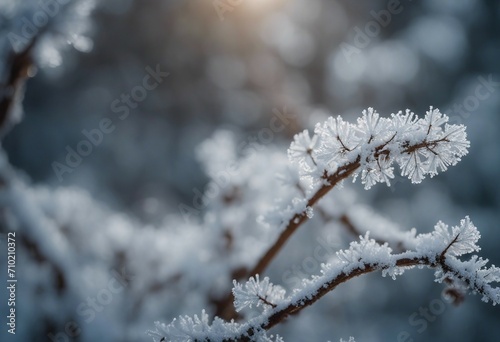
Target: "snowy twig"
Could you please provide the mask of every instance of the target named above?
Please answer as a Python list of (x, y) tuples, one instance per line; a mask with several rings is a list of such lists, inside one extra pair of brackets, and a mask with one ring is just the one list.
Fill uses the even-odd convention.
[[(455, 165), (468, 151), (469, 143), (466, 139), (465, 127), (461, 125), (449, 125), (447, 116), (432, 108), (420, 119), (408, 110), (404, 113), (392, 114), (392, 118), (381, 118), (377, 112), (370, 108), (358, 120), (356, 125), (344, 121), (340, 116), (336, 118), (331, 117), (325, 122), (316, 126), (314, 135), (310, 137), (307, 130), (295, 136), (288, 151), (290, 161), (299, 171), (298, 183), (294, 182), (299, 191), (299, 195), (289, 200), (290, 206), (276, 208), (271, 228), (278, 221), (280, 234), (246, 274), (246, 278), (258, 274), (262, 274), (295, 231), (312, 215), (312, 209), (324, 196), (350, 176), (355, 180), (359, 175), (367, 190), (378, 182), (384, 182), (390, 185), (390, 181), (394, 176), (394, 163), (398, 163), (401, 169), (401, 175), (409, 177), (413, 183), (420, 183), (428, 173), (432, 178), (439, 170), (443, 171), (450, 165)], [(236, 313), (230, 305), (233, 296), (229, 294), (219, 302), (217, 313), (226, 319), (237, 318)], [(402, 243), (401, 249), (409, 247)]]
[(476, 243), (481, 235), (467, 216), (459, 225), (451, 228), (439, 221), (432, 233), (415, 236), (415, 250), (394, 254), (387, 244), (380, 245), (367, 234), (357, 242), (352, 242), (349, 249), (338, 252), (338, 261), (332, 264), (322, 265), (321, 275), (303, 280), (302, 287), (293, 291), (291, 295), (285, 298), (283, 289), (270, 283), (267, 277), (262, 282), (252, 277), (244, 286), (236, 283), (233, 291), (235, 295), (235, 304), (238, 310), (248, 307), (263, 306), (262, 314), (242, 324), (233, 322), (227, 323), (218, 318), (210, 325), (206, 314), (202, 313), (202, 318), (181, 317), (168, 325), (157, 323), (157, 330), (149, 333), (158, 341), (168, 335), (168, 341), (208, 340), (213, 341), (268, 341), (266, 331), (283, 321), (290, 315), (297, 313), (314, 303), (341, 284), (361, 275), (377, 271), (382, 271), (383, 276), (389, 275), (394, 279), (408, 269), (425, 266), (436, 269), (435, 273), (436, 281), (441, 282), (450, 280), (463, 283), (471, 292), (481, 294), (484, 302), (492, 301), (493, 305), (500, 304), (500, 288), (489, 285), (493, 282), (500, 283), (500, 269), (494, 266), (485, 268), (488, 261), (474, 255), (469, 261), (461, 261), (458, 257), (481, 249)]
[[(298, 190), (283, 207), (278, 204), (274, 211), (267, 215), (268, 222), (279, 223), (280, 235), (249, 272), (249, 279), (243, 286), (235, 281), (233, 291), (235, 309), (239, 311), (246, 307), (262, 307), (262, 314), (244, 323), (226, 322), (217, 317), (209, 324), (207, 314), (203, 312), (201, 317), (182, 317), (168, 325), (157, 323), (157, 330), (149, 333), (158, 341), (165, 340), (166, 336), (173, 341), (207, 340), (212, 341), (272, 341), (265, 332), (292, 314), (312, 304), (339, 285), (359, 275), (381, 270), (384, 276), (388, 274), (394, 278), (410, 268), (426, 266), (436, 269), (437, 282), (461, 283), (473, 291), (483, 295), (483, 300), (500, 303), (499, 289), (490, 287), (489, 282), (499, 282), (500, 272), (495, 266), (484, 270), (487, 261), (474, 256), (467, 262), (459, 261), (458, 256), (480, 250), (476, 243), (480, 235), (467, 217), (461, 224), (450, 231), (442, 222), (437, 224), (433, 233), (417, 235), (414, 229), (407, 233), (401, 233), (390, 241), (406, 251), (398, 254), (393, 253), (387, 242), (381, 243), (369, 238), (369, 232), (358, 242), (352, 242), (349, 249), (337, 253), (338, 260), (332, 264), (322, 264), (322, 274), (302, 281), (302, 286), (286, 297), (283, 289), (272, 284), (266, 276), (261, 282), (259, 277), (293, 233), (312, 215), (313, 206), (332, 189), (351, 175), (355, 180), (359, 175), (366, 189), (379, 182), (385, 182), (388, 186), (394, 175), (394, 163), (399, 164), (402, 176), (407, 176), (414, 183), (419, 183), (428, 175), (433, 176), (458, 162), (462, 156), (467, 155), (469, 145), (463, 125), (449, 125), (447, 116), (432, 107), (421, 120), (409, 111), (393, 114), (390, 119), (381, 118), (371, 107), (362, 116), (355, 125), (345, 122), (340, 118), (330, 118), (322, 125), (317, 124), (313, 137), (306, 131), (296, 135), (288, 152), (290, 161), (298, 171), (298, 179), (291, 175), (290, 184), (295, 184)], [(352, 229), (357, 230), (345, 212), (337, 218)], [(232, 297), (228, 296), (220, 303), (229, 303)], [(381, 233), (381, 240), (387, 241)]]
[[(286, 242), (293, 234), (308, 218), (305, 210), (294, 215), (288, 222), (284, 230), (275, 242), (266, 252), (252, 269), (249, 273), (250, 275), (261, 274), (267, 267)], [(339, 170), (333, 175), (329, 176), (325, 173), (325, 179), (327, 182), (323, 187), (319, 189), (313, 197), (308, 200), (307, 207), (312, 207), (336, 185), (343, 180), (353, 174), (354, 171), (360, 166), (359, 161), (357, 161), (339, 168)]]
[[(285, 243), (302, 224), (308, 219), (307, 210), (312, 207), (332, 189), (348, 177), (361, 173), (362, 181), (367, 189), (378, 182), (385, 182), (390, 186), (390, 178), (394, 177), (392, 164), (395, 160), (401, 167), (403, 176), (407, 176), (415, 183), (419, 183), (427, 172), (432, 177), (437, 173), (438, 167), (443, 171), (450, 165), (454, 165), (466, 154), (469, 143), (466, 138), (464, 125), (447, 125), (448, 117), (440, 113), (438, 109), (431, 108), (423, 119), (419, 119), (410, 112), (393, 114), (391, 119), (379, 118), (378, 113), (371, 109), (364, 111), (356, 126), (343, 121), (340, 117), (336, 119), (331, 118), (321, 126), (316, 126), (315, 135), (311, 139), (307, 131), (297, 135), (289, 150), (290, 159), (299, 165), (304, 177), (313, 178), (312, 183), (318, 185), (315, 190), (307, 194), (305, 208), (292, 216), (283, 224), (284, 228), (281, 234), (251, 270), (248, 275), (260, 274), (264, 271)], [(313, 166), (306, 161), (313, 159)]]

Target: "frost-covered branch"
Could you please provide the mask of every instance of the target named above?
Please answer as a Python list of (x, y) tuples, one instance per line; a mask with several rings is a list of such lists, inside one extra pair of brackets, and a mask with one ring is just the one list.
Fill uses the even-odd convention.
[(229, 323), (217, 318), (210, 325), (207, 314), (203, 312), (201, 318), (181, 317), (167, 325), (156, 322), (157, 330), (148, 333), (157, 341), (187, 341), (198, 340), (221, 341), (270, 341), (265, 332), (286, 319), (289, 315), (297, 313), (314, 303), (341, 284), (355, 277), (376, 271), (382, 271), (383, 276), (389, 275), (394, 279), (408, 269), (425, 266), (436, 269), (435, 273), (436, 281), (441, 282), (451, 280), (462, 285), (473, 293), (479, 293), (485, 302), (491, 301), (493, 305), (500, 304), (500, 289), (490, 284), (500, 282), (500, 269), (494, 266), (486, 267), (488, 261), (475, 255), (465, 261), (459, 260), (460, 256), (481, 250), (477, 244), (480, 234), (467, 216), (459, 225), (451, 228), (441, 222), (437, 223), (432, 233), (418, 235), (414, 238), (415, 249), (394, 255), (387, 244), (380, 244), (369, 238), (369, 234), (360, 237), (360, 241), (352, 242), (349, 249), (338, 252), (336, 262), (322, 265), (321, 274), (308, 279), (304, 279), (301, 287), (294, 290), (288, 297), (284, 297), (284, 292), (281, 287), (272, 285), (267, 277), (262, 281), (252, 277), (244, 286), (235, 282), (234, 292), (237, 309), (262, 306), (262, 313), (245, 323), (239, 324), (233, 321)]
[(312, 207), (333, 188), (347, 178), (353, 176), (355, 181), (359, 175), (367, 190), (380, 181), (389, 185), (394, 175), (394, 162), (400, 166), (402, 176), (406, 176), (414, 183), (420, 183), (428, 173), (432, 178), (439, 171), (445, 171), (449, 165), (454, 165), (468, 152), (469, 142), (466, 138), (465, 125), (448, 125), (448, 117), (431, 107), (424, 117), (420, 119), (408, 110), (404, 113), (392, 114), (391, 118), (381, 118), (378, 113), (371, 108), (363, 112), (356, 125), (344, 121), (340, 116), (336, 118), (330, 117), (325, 123), (316, 125), (314, 136), (310, 137), (307, 130), (295, 136), (288, 152), (290, 161), (298, 166), (301, 180), (310, 186), (305, 191), (305, 198), (294, 198), (288, 208), (278, 208), (276, 214), (280, 223), (281, 234), (252, 269), (250, 275), (262, 273), (289, 238), (311, 215)]
[[(331, 198), (324, 196), (350, 176), (355, 180), (359, 177), (367, 190), (379, 181), (389, 184), (394, 175), (394, 163), (398, 164), (402, 175), (419, 184), (427, 175), (433, 176), (458, 162), (468, 151), (469, 143), (466, 139), (465, 126), (447, 124), (448, 117), (432, 108), (420, 119), (410, 112), (393, 114), (390, 118), (382, 118), (372, 109), (366, 110), (356, 124), (347, 123), (340, 118), (329, 118), (324, 124), (316, 126), (315, 133), (311, 138), (307, 130), (295, 136), (288, 153), (291, 166), (282, 178), (289, 191), (281, 193), (280, 202), (275, 202), (273, 210), (259, 218), (265, 229), (263, 233), (267, 238), (276, 236), (275, 242), (257, 258), (257, 262), (248, 274), (249, 281), (243, 284), (235, 282), (231, 295), (218, 301), (218, 310), (226, 304), (233, 302), (237, 311), (249, 307), (261, 308), (261, 314), (241, 324), (232, 320), (229, 324), (217, 316), (211, 324), (205, 312), (199, 317), (181, 317), (168, 325), (157, 323), (157, 330), (150, 334), (158, 341), (208, 340), (213, 341), (269, 341), (268, 330), (289, 316), (312, 304), (339, 285), (359, 275), (379, 270), (394, 277), (415, 266), (436, 268), (438, 280), (454, 286), (459, 283), (473, 291), (483, 294), (483, 298), (498, 302), (497, 290), (490, 287), (484, 280), (473, 279), (458, 265), (453, 263), (459, 255), (477, 250), (475, 243), (478, 237), (471, 232), (476, 230), (467, 219), (446, 236), (447, 227), (439, 223), (434, 233), (416, 236), (416, 231), (402, 232), (397, 229), (388, 229), (384, 222), (369, 222), (374, 226), (359, 225), (355, 217), (370, 215), (358, 210), (331, 210)], [(314, 205), (319, 205), (321, 212), (331, 215), (345, 225), (350, 225), (352, 230), (373, 231), (377, 241), (369, 238), (369, 232), (358, 242), (353, 242), (348, 250), (337, 252), (337, 260), (330, 264), (322, 266), (322, 275), (303, 280), (301, 286), (286, 297), (283, 287), (273, 285), (266, 276), (262, 281), (259, 276), (298, 227), (313, 215)], [(232, 187), (247, 188), (240, 180), (245, 178), (240, 175), (235, 182), (230, 182), (223, 191), (231, 191)], [(244, 160), (258, 166), (267, 158), (255, 163), (260, 157), (249, 157)], [(388, 243), (405, 253), (394, 254)], [(240, 168), (253, 180), (255, 174), (247, 174), (251, 169)], [(486, 265), (481, 261), (476, 266), (481, 268)], [(488, 272), (498, 272), (493, 266)], [(223, 317), (235, 318), (234, 314)]]

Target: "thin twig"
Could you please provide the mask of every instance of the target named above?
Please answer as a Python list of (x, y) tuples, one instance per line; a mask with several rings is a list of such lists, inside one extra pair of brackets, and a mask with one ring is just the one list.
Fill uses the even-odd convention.
[[(385, 267), (378, 265), (363, 264), (363, 265), (349, 272), (350, 273), (343, 272), (334, 278), (318, 287), (317, 292), (313, 295), (305, 298), (296, 303), (292, 303), (283, 309), (278, 311), (269, 317), (267, 324), (262, 326), (263, 329), (268, 330), (284, 320), (291, 314), (295, 314), (307, 307), (313, 304), (341, 284), (361, 275), (384, 269)], [(396, 266), (401, 267), (409, 267), (421, 265), (430, 265), (428, 258), (402, 258), (396, 261)]]
[[(391, 266), (390, 265), (378, 264), (370, 264), (366, 263), (355, 269), (348, 272), (343, 271), (328, 281), (322, 284), (318, 284), (313, 294), (296, 300), (285, 307), (277, 311), (268, 317), (265, 322), (259, 327), (252, 327), (232, 341), (251, 341), (250, 337), (254, 334), (256, 329), (268, 330), (285, 320), (289, 316), (297, 313), (309, 306), (313, 304), (341, 284), (346, 282), (358, 276), (376, 271), (383, 270)], [(481, 294), (484, 294), (484, 289), (470, 281), (446, 263), (446, 259), (442, 256), (457, 239), (455, 238), (445, 250), (434, 258), (437, 262), (426, 256), (410, 258), (403, 256), (406, 254), (401, 254), (401, 258), (395, 261), (395, 267), (411, 267), (425, 265), (432, 268), (441, 268), (443, 271), (453, 273), (459, 279), (463, 281), (474, 290)]]
[[(304, 211), (294, 215), (288, 222), (283, 231), (275, 242), (268, 249), (258, 261), (254, 267), (246, 274), (246, 278), (258, 274), (262, 274), (274, 258), (293, 234), (302, 224), (308, 220), (307, 213)], [(306, 207), (312, 207), (333, 188), (342, 181), (352, 175), (361, 165), (361, 155), (358, 154), (355, 160), (338, 168), (336, 172), (330, 175), (324, 170), (323, 177), (325, 183), (308, 201)], [(432, 141), (423, 140), (423, 142), (411, 145), (409, 142), (403, 143), (404, 150), (401, 153), (411, 154), (422, 148), (428, 148), (442, 142), (448, 141), (447, 137)], [(388, 157), (392, 151), (384, 148), (396, 137), (395, 133), (388, 141), (374, 148), (374, 157), (377, 159), (383, 155)], [(218, 312), (223, 314), (221, 318), (228, 319), (232, 319), (236, 318), (236, 313), (233, 307), (227, 307), (221, 310), (219, 306)], [(230, 305), (232, 302), (232, 292), (219, 302), (222, 304)]]
[[(282, 233), (275, 242), (262, 257), (249, 273), (249, 275), (261, 274), (267, 267), (281, 248), (301, 224), (305, 222), (308, 218), (306, 212), (302, 212), (293, 216)], [(354, 162), (341, 166), (335, 173), (329, 176), (326, 176), (327, 184), (323, 185), (308, 201), (306, 206), (311, 207), (314, 205), (335, 186), (343, 180), (347, 178), (355, 172), (360, 166), (360, 155)]]
[[(248, 276), (252, 276), (256, 274), (261, 274), (267, 267), (281, 248), (291, 236), (308, 218), (305, 211), (293, 216), (288, 223), (284, 230), (273, 245), (269, 248), (249, 273)], [(329, 176), (325, 174), (324, 179), (328, 182), (316, 192), (307, 203), (307, 207), (312, 207), (325, 195), (334, 187), (343, 180), (350, 176), (361, 166), (360, 161), (361, 157), (359, 154), (355, 161), (338, 168), (336, 172)], [(413, 145), (408, 145), (403, 151), (403, 153), (412, 153), (421, 148), (427, 148), (436, 145), (437, 143), (447, 141), (446, 139), (435, 140), (430, 142), (426, 141)], [(383, 148), (387, 146), (388, 142), (387, 142), (375, 148), (376, 154), (375, 158), (385, 154), (390, 154), (389, 150), (383, 150)], [(394, 135), (390, 140), (390, 141), (394, 139)]]
[(37, 41), (37, 35), (31, 41), (25, 48), (25, 49), (18, 53), (12, 52), (7, 63), (9, 67), (7, 79), (0, 94), (0, 130), (4, 129), (8, 122), (9, 116), (15, 104), (15, 99), (19, 96), (25, 81), (28, 77), (29, 73), (29, 69), (33, 67), (32, 51)]

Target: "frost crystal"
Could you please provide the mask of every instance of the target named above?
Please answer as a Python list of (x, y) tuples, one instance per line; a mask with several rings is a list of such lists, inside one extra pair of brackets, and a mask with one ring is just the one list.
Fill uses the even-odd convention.
[(480, 233), (470, 220), (468, 216), (465, 219), (461, 220), (460, 225), (452, 227), (451, 232), (448, 226), (441, 221), (436, 224), (434, 232), (427, 234), (422, 234), (418, 236), (416, 249), (420, 252), (426, 252), (436, 250), (446, 250), (446, 255), (455, 257), (480, 250), (480, 247), (476, 244), (480, 237)]
[(232, 291), (235, 299), (234, 302), (235, 307), (238, 312), (247, 307), (251, 308), (254, 306), (258, 307), (260, 306), (264, 307), (264, 310), (274, 307), (282, 301), (286, 292), (282, 287), (272, 284), (267, 276), (261, 282), (258, 274), (254, 277), (251, 277), (243, 286), (235, 281), (233, 281), (234, 287)]
[(359, 142), (355, 134), (357, 129), (349, 123), (344, 121), (339, 115), (337, 118), (330, 117), (323, 125), (317, 124), (315, 130), (315, 134), (318, 138), (319, 142), (317, 151), (315, 151), (324, 165), (336, 165), (347, 161), (347, 153), (356, 148)]
[(389, 264), (391, 263), (391, 248), (389, 248), (387, 244), (381, 245), (374, 240), (369, 238), (369, 233), (366, 233), (365, 236), (361, 236), (359, 242), (356, 241), (351, 243), (348, 250), (339, 251), (337, 255), (341, 261), (345, 263), (348, 268), (344, 270), (349, 274), (349, 269), (353, 269), (357, 267), (364, 267), (364, 265)]
[(294, 140), (291, 144), (288, 152), (290, 159), (295, 160), (295, 162), (304, 168), (313, 168), (315, 161), (315, 157), (314, 150), (317, 144), (318, 137), (315, 135), (311, 138), (308, 131), (304, 129), (304, 131), (294, 136)]
[(306, 209), (306, 214), (309, 219), (311, 219), (312, 218), (314, 214), (313, 209), (312, 207), (308, 206)]
[(238, 333), (239, 324), (231, 322), (229, 323), (217, 318), (210, 324), (208, 314), (203, 310), (199, 318), (197, 314), (193, 317), (187, 316), (181, 316), (174, 320), (168, 325), (159, 322), (155, 322), (156, 330), (146, 332), (153, 338), (155, 342), (163, 342), (167, 341), (178, 342), (188, 342), (198, 340), (222, 341), (233, 336)]
[(468, 151), (469, 143), (466, 138), (465, 127), (461, 125), (448, 125), (449, 118), (438, 110), (431, 107), (424, 118), (419, 118), (408, 110), (404, 113), (392, 114), (390, 118), (383, 118), (372, 108), (368, 108), (358, 120), (356, 125), (346, 122), (340, 117), (335, 118), (331, 117), (321, 125), (316, 125), (315, 134), (310, 138), (307, 130), (297, 135), (291, 145), (288, 154), (291, 162), (299, 165), (299, 172), (302, 176), (333, 174), (343, 166), (359, 163), (359, 167), (352, 173), (355, 181), (358, 175), (367, 190), (377, 183), (383, 182), (390, 186), (390, 180), (394, 178), (394, 161), (400, 166), (402, 176), (408, 177), (413, 183), (419, 183), (428, 175), (433, 177), (440, 171), (446, 171), (448, 166), (456, 164)]

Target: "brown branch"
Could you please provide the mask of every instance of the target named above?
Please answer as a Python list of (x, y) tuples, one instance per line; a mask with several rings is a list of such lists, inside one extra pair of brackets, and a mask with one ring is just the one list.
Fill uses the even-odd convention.
[[(384, 269), (390, 267), (389, 265), (367, 264), (363, 265), (349, 272), (342, 271), (332, 279), (324, 283), (317, 285), (316, 289), (312, 295), (298, 299), (281, 309), (270, 315), (260, 327), (251, 327), (244, 333), (231, 339), (224, 341), (231, 342), (229, 341), (247, 342), (251, 341), (251, 337), (255, 334), (256, 329), (268, 330), (285, 320), (290, 315), (298, 313), (307, 307), (313, 304), (341, 284), (361, 275)], [(431, 267), (438, 267), (440, 263), (432, 263), (428, 257), (415, 258), (402, 257), (401, 259), (396, 260), (396, 267), (412, 267), (422, 265), (427, 265)]]
[[(312, 305), (339, 285), (361, 275), (370, 273), (376, 271), (381, 271), (396, 267), (401, 268), (413, 268), (417, 266), (426, 266), (430, 268), (439, 268), (446, 274), (451, 273), (456, 279), (465, 283), (472, 291), (483, 295), (487, 295), (487, 290), (484, 284), (477, 283), (474, 276), (468, 276), (446, 263), (446, 254), (450, 247), (457, 242), (460, 234), (453, 239), (442, 252), (426, 255), (416, 255), (412, 252), (391, 255), (393, 258), (385, 262), (375, 262), (363, 261), (362, 256), (357, 260), (362, 263), (352, 270), (348, 263), (329, 276), (323, 276), (323, 279), (313, 284), (309, 290), (301, 296), (293, 296), (289, 299), (289, 303), (278, 309), (278, 305), (274, 305), (259, 295), (259, 299), (271, 306), (276, 311), (265, 314), (255, 326), (251, 326), (245, 330), (223, 340), (225, 342), (240, 341), (250, 342), (257, 331), (268, 330), (287, 319), (291, 315), (298, 313), (307, 307)], [(458, 303), (462, 294), (450, 288), (448, 294), (456, 297)], [(448, 284), (453, 284), (453, 279), (448, 277), (442, 281)], [(161, 341), (167, 340), (164, 336)]]
[(29, 71), (33, 66), (32, 51), (35, 45), (37, 39), (36, 35), (25, 48), (25, 49), (18, 53), (12, 52), (7, 63), (9, 69), (6, 81), (2, 88), (3, 88), (0, 93), (0, 129), (4, 129), (8, 122), (9, 116), (14, 107), (16, 98), (20, 96), (20, 93), (25, 82), (29, 75)]
[[(268, 250), (249, 273), (249, 276), (262, 273), (267, 267), (274, 257), (286, 242), (302, 223), (304, 223), (308, 218), (304, 211), (293, 216), (288, 223), (288, 224), (276, 241)], [(307, 206), (311, 207), (315, 204), (337, 184), (351, 175), (360, 167), (360, 156), (358, 156), (356, 160), (339, 168), (334, 174), (324, 177), (328, 182), (315, 193), (312, 198), (307, 201)]]
[[(284, 320), (290, 315), (296, 313), (313, 304), (341, 284), (361, 275), (369, 273), (387, 268), (387, 266), (364, 264), (364, 265), (353, 270), (348, 273), (344, 272), (341, 273), (334, 278), (318, 287), (314, 295), (304, 298), (299, 301), (290, 304), (284, 308), (271, 315), (267, 321), (267, 323), (262, 326), (263, 329), (268, 330)], [(429, 258), (402, 258), (396, 261), (396, 266), (401, 267), (411, 267), (421, 265), (438, 266), (429, 262)]]
[[(262, 273), (267, 267), (274, 257), (290, 237), (308, 218), (305, 211), (293, 216), (277, 240), (268, 250), (249, 273), (248, 276)], [(360, 166), (361, 156), (358, 155), (355, 161), (338, 168), (336, 172), (329, 176), (325, 174), (323, 178), (327, 181), (325, 185), (318, 190), (307, 203), (308, 208), (314, 205), (334, 187), (339, 183), (353, 174)], [(412, 153), (419, 149), (434, 146), (440, 142), (449, 141), (445, 138), (434, 141), (426, 141), (417, 144), (411, 145), (407, 143), (402, 153)], [(375, 148), (374, 158), (378, 158), (382, 155), (389, 155), (391, 151), (383, 149), (395, 138), (394, 134), (389, 141)]]
[(267, 300), (267, 297), (263, 297), (259, 295), (258, 296), (258, 297), (263, 303), (272, 307), (272, 308), (276, 308), (277, 306), (276, 304), (272, 303)]
[(344, 214), (340, 216), (339, 220), (347, 229), (350, 234), (357, 238), (358, 237), (362, 234), (357, 227), (356, 228), (350, 219), (346, 214)]
[[(324, 283), (317, 285), (314, 293), (310, 296), (298, 298), (285, 307), (270, 315), (260, 327), (254, 327), (250, 328), (242, 335), (235, 338), (231, 341), (251, 341), (250, 337), (254, 335), (256, 329), (268, 330), (285, 320), (288, 316), (298, 313), (307, 307), (313, 304), (341, 284), (346, 282), (358, 276), (376, 271), (387, 269), (391, 265), (369, 264), (365, 264), (348, 272), (342, 271), (332, 279)], [(443, 271), (453, 273), (459, 279), (467, 284), (471, 288), (481, 294), (484, 294), (484, 289), (472, 283), (470, 279), (464, 277), (446, 263), (445, 258), (441, 257), (457, 239), (455, 238), (445, 250), (434, 258), (432, 258), (438, 261), (433, 261), (429, 258), (424, 256), (411, 258), (406, 257), (402, 257), (395, 262), (395, 267), (411, 267), (425, 265), (432, 268), (442, 268)]]
[(409, 154), (415, 152), (420, 149), (425, 148), (427, 149), (435, 147), (438, 143), (443, 142), (450, 142), (446, 137), (440, 139), (431, 141), (424, 140), (423, 142), (413, 145), (411, 145), (408, 143), (402, 145), (406, 148), (403, 151), (403, 153), (407, 153)]
[(341, 140), (339, 136), (337, 136), (337, 139), (340, 143), (344, 151), (345, 153), (345, 151), (349, 151), (350, 153), (351, 149), (350, 149), (344, 145), (343, 141)]
[[(469, 278), (464, 278), (461, 274), (457, 272), (451, 267), (446, 264), (446, 254), (450, 247), (456, 242), (457, 242), (460, 235), (459, 232), (452, 241), (448, 245), (443, 252), (439, 255), (437, 259), (439, 264), (441, 264), (442, 268), (445, 273), (451, 273), (461, 280), (469, 287), (474, 289), (478, 294), (485, 295), (485, 292), (483, 288), (479, 288), (476, 286), (474, 286)], [(459, 304), (463, 300), (462, 296), (456, 294), (459, 293), (451, 289), (452, 295), (456, 298)], [(454, 284), (450, 279), (450, 285)]]
[[(257, 264), (245, 275), (248, 277), (258, 274), (262, 274), (267, 267), (293, 234), (308, 218), (305, 211), (296, 214), (288, 221), (287, 225), (281, 234), (258, 261)], [(330, 175), (328, 175), (325, 169), (323, 176), (325, 183), (307, 202), (307, 207), (312, 207), (333, 188), (339, 183), (353, 174), (361, 165), (361, 156), (359, 153), (355, 160), (338, 168), (336, 172)], [(411, 154), (421, 148), (427, 148), (430, 146), (434, 146), (441, 142), (449, 141), (446, 137), (435, 141), (425, 141), (412, 145), (408, 142), (403, 143), (403, 153)], [(384, 148), (396, 137), (395, 133), (388, 141), (374, 148), (374, 156), (377, 160), (381, 155), (389, 156), (391, 151)], [(226, 307), (222, 311), (218, 305), (218, 313), (222, 313), (221, 318), (226, 319), (232, 319), (236, 318), (236, 311), (231, 307)], [(232, 294), (230, 294), (220, 301), (220, 304), (225, 304), (230, 305), (232, 302)]]
[(438, 260), (444, 264), (446, 258), (446, 254), (449, 249), (458, 239), (460, 235), (460, 233), (458, 233), (455, 237), (447, 246), (440, 255)]

